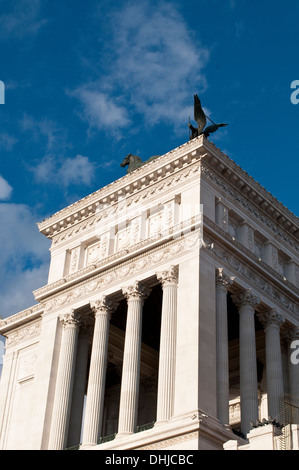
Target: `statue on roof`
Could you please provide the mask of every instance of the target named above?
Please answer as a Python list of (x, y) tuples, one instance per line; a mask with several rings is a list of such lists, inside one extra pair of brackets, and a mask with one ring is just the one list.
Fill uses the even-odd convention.
[(127, 173), (130, 173), (136, 169), (155, 159), (159, 157), (161, 155), (156, 155), (152, 156), (145, 161), (141, 161), (143, 160), (138, 156), (130, 153), (124, 159), (120, 165), (122, 167), (124, 167), (128, 165)]
[[(197, 123), (197, 128), (195, 127), (189, 122), (188, 126), (191, 132), (189, 139), (191, 140), (203, 134), (207, 137), (212, 133), (216, 131), (221, 127), (227, 126), (229, 124), (220, 123), (216, 124), (205, 114), (202, 108), (200, 100), (197, 95), (194, 95), (194, 119)], [(213, 123), (206, 127), (207, 119)]]

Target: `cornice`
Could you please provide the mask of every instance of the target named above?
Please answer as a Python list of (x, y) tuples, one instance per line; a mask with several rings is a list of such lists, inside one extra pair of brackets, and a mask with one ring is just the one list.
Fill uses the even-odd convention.
[(195, 160), (199, 160), (205, 152), (205, 150), (202, 144), (204, 137), (203, 135), (192, 141), (188, 141), (181, 146), (167, 153), (135, 170), (69, 206), (54, 214), (38, 224), (39, 231), (49, 238), (62, 231), (95, 214), (99, 207), (106, 208), (128, 197), (141, 191), (152, 184), (163, 179), (167, 176), (184, 167), (191, 163)]
[(37, 301), (41, 301), (47, 297), (78, 283), (104, 272), (115, 269), (131, 260), (139, 257), (143, 257), (164, 246), (173, 241), (180, 239), (185, 239), (187, 234), (192, 234), (197, 231), (202, 236), (202, 214), (199, 215), (173, 226), (171, 231), (167, 230), (163, 233), (162, 231), (155, 239), (149, 238), (145, 239), (107, 257), (94, 264), (85, 267), (50, 284), (48, 284), (34, 291), (33, 293)]
[(298, 241), (299, 235), (299, 219), (245, 171), (211, 142), (203, 136), (199, 137), (190, 141), (135, 170), (58, 212), (38, 224), (40, 232), (49, 238), (63, 232), (69, 228), (75, 226), (93, 216), (99, 208), (104, 209), (109, 208), (118, 202), (133, 195), (137, 195), (157, 182), (164, 180), (167, 176), (177, 173), (197, 161), (201, 161), (204, 168), (213, 170), (221, 179), (224, 185), (235, 189), (247, 199), (269, 219), (281, 227)]
[(37, 304), (9, 317), (0, 320), (0, 334), (6, 337), (6, 332), (10, 331), (36, 319), (41, 317), (44, 309), (41, 304)]
[(263, 262), (257, 256), (231, 237), (210, 220), (207, 224), (207, 218), (204, 219), (204, 235), (203, 248), (217, 260), (222, 266), (227, 268), (229, 272), (233, 274), (235, 278), (233, 288), (234, 286), (234, 292), (241, 279), (243, 284), (254, 289), (258, 293), (262, 296), (262, 303), (272, 303), (280, 307), (285, 314), (287, 319), (294, 324), (297, 324), (299, 319), (299, 309), (298, 298), (299, 290), (292, 284), (287, 281), (278, 273)]
[(298, 240), (299, 238), (299, 218), (279, 201), (268, 191), (229, 157), (225, 154), (210, 141), (206, 138), (202, 144), (207, 151), (207, 156), (204, 160), (221, 178), (240, 192), (257, 207), (276, 223), (285, 229)]

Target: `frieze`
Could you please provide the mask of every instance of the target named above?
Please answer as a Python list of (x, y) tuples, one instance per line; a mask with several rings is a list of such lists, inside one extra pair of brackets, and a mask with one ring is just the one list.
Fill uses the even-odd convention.
[(28, 326), (14, 330), (10, 333), (7, 336), (6, 342), (6, 346), (10, 346), (24, 340), (26, 340), (32, 337), (38, 336), (40, 335), (41, 327), (41, 321), (37, 322), (39, 323), (33, 323)]
[(232, 250), (238, 249), (240, 251), (248, 258), (255, 263), (257, 263), (271, 275), (271, 277), (277, 279), (278, 282), (283, 282), (284, 286), (291, 291), (295, 291), (299, 293), (299, 282), (294, 284), (287, 280), (281, 273), (274, 269), (268, 264), (263, 261), (260, 257), (260, 252), (254, 253), (249, 249), (245, 247), (242, 243), (233, 238), (224, 230), (205, 216), (203, 218), (204, 226), (207, 230), (212, 229), (214, 233), (218, 233), (222, 238), (232, 246)]
[[(186, 221), (180, 222), (170, 229), (167, 227), (165, 232), (161, 232), (153, 239), (152, 237), (144, 239), (136, 244), (133, 244), (127, 248), (111, 255), (95, 263), (85, 267), (75, 273), (68, 275), (63, 278), (58, 280), (53, 283), (46, 285), (34, 291), (35, 300), (41, 300), (46, 295), (74, 281), (82, 280), (83, 276), (90, 276), (92, 272), (98, 269), (109, 269), (109, 265), (123, 262), (125, 258), (133, 254), (138, 255), (138, 251), (143, 250), (147, 247), (151, 250), (151, 244), (154, 243), (165, 244), (168, 240), (175, 239), (179, 239), (182, 237), (182, 233), (186, 234), (194, 229), (199, 230), (202, 237), (202, 213)], [(189, 243), (188, 238), (185, 238), (186, 244)], [(191, 243), (191, 248), (192, 246), (192, 240)]]
[(83, 282), (72, 288), (65, 289), (62, 294), (57, 294), (44, 302), (45, 311), (51, 311), (76, 301), (90, 297), (90, 295), (106, 289), (112, 285), (123, 281), (140, 274), (145, 269), (154, 268), (162, 263), (177, 259), (178, 256), (194, 249), (200, 249), (201, 231), (196, 229), (194, 232), (187, 233), (184, 237), (170, 241), (161, 247), (153, 250), (141, 255), (126, 263), (122, 264), (103, 273), (96, 275), (91, 279)]
[[(165, 154), (158, 159), (154, 160), (131, 173), (111, 183), (103, 188), (60, 211), (38, 224), (40, 231), (45, 235), (50, 238), (55, 234), (69, 227), (77, 224), (85, 219), (95, 213), (99, 205), (109, 207), (112, 203), (136, 193), (171, 174), (177, 174), (183, 168), (201, 157), (206, 151), (204, 147), (200, 145), (203, 141), (201, 136), (194, 142), (187, 142), (178, 148), (171, 151)], [(147, 197), (152, 193), (152, 186), (147, 192)], [(161, 183), (165, 187), (165, 180)]]
[(218, 263), (220, 260), (222, 264), (226, 265), (228, 269), (232, 270), (234, 274), (238, 274), (247, 284), (251, 284), (251, 286), (268, 298), (277, 303), (285, 310), (289, 312), (294, 320), (294, 315), (296, 316), (296, 320), (298, 320), (299, 310), (299, 304), (295, 302), (283, 291), (274, 285), (274, 283), (259, 273), (238, 257), (237, 253), (230, 250), (222, 245), (217, 239), (210, 235), (205, 235), (203, 246), (209, 252), (216, 256)]
[(275, 236), (278, 236), (294, 250), (299, 252), (299, 245), (295, 241), (291, 239), (287, 236), (285, 231), (280, 230), (278, 224), (272, 223), (274, 222), (257, 208), (257, 207), (250, 203), (248, 198), (244, 198), (239, 191), (237, 191), (222, 178), (218, 176), (215, 172), (204, 163), (202, 165), (202, 173), (206, 176), (218, 186), (229, 196), (232, 198), (234, 203), (237, 202), (247, 211), (253, 216), (261, 222), (274, 233)]
[(5, 332), (12, 329), (15, 325), (20, 326), (23, 322), (27, 323), (29, 319), (31, 321), (41, 316), (43, 309), (43, 307), (39, 304), (37, 304), (24, 310), (12, 316), (0, 320), (0, 334), (6, 336)]
[[(147, 203), (150, 197), (154, 197), (164, 192), (168, 194), (170, 189), (187, 179), (196, 176), (200, 170), (201, 166), (200, 164), (195, 164), (182, 171), (178, 174), (173, 175), (160, 182), (148, 189), (141, 190), (138, 194), (134, 194), (116, 201), (112, 206), (107, 207), (103, 204), (99, 204), (92, 218), (77, 223), (75, 227), (68, 228), (61, 233), (53, 236), (52, 243), (55, 247), (74, 238), (75, 237), (93, 228), (98, 232), (100, 226), (105, 224), (105, 221), (111, 224), (111, 220), (115, 220), (117, 222), (120, 214), (126, 213), (129, 218), (131, 209), (134, 215), (134, 210), (141, 210), (142, 206)], [(138, 204), (139, 206), (134, 209)]]

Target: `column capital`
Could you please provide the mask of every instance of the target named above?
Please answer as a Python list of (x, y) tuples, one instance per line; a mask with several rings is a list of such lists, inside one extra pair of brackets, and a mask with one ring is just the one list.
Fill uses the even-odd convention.
[(252, 293), (251, 289), (247, 289), (231, 297), (233, 301), (237, 306), (239, 308), (245, 305), (249, 305), (253, 307), (253, 308), (260, 304), (260, 299), (252, 294)]
[(271, 309), (258, 315), (258, 317), (264, 328), (265, 329), (270, 325), (274, 324), (278, 327), (280, 327), (285, 321), (285, 317), (281, 314), (275, 309)]
[(231, 285), (232, 284), (235, 278), (236, 277), (230, 276), (225, 273), (223, 268), (217, 268), (216, 271), (216, 286), (224, 287), (227, 290), (230, 284)]
[(136, 300), (138, 299), (142, 301), (146, 300), (144, 299), (149, 296), (151, 290), (139, 281), (135, 281), (132, 285), (122, 288), (122, 290), (123, 294), (128, 301), (132, 300)]
[(291, 343), (292, 341), (299, 340), (299, 326), (293, 326), (293, 327), (286, 331), (284, 337), (287, 343)]
[(177, 285), (178, 281), (178, 271), (179, 273), (178, 266), (173, 265), (167, 269), (164, 270), (156, 273), (157, 278), (163, 286), (166, 284), (173, 284)]
[(116, 309), (118, 305), (118, 303), (113, 301), (106, 296), (104, 296), (99, 299), (90, 302), (90, 307), (96, 316), (99, 315), (108, 314), (110, 317), (112, 314)]
[(72, 327), (77, 329), (78, 331), (82, 323), (82, 316), (77, 312), (73, 309), (69, 313), (65, 314), (60, 317), (60, 320), (62, 324), (64, 329)]

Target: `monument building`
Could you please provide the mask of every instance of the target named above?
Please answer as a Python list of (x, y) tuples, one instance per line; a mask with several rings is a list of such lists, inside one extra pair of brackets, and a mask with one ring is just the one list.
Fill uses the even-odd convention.
[[(292, 401), (292, 416), (280, 422), (288, 404), (287, 397), (299, 397), (299, 364), (291, 358), (299, 331), (299, 304), (298, 218), (202, 134), (166, 154), (149, 160), (115, 181), (60, 211), (38, 224), (40, 233), (52, 240), (48, 283), (34, 292), (36, 305), (0, 321), (0, 333), (7, 338), (0, 389), (0, 449), (42, 449), (147, 450), (151, 449), (184, 450), (241, 449), (298, 447), (298, 408)], [(123, 166), (132, 161), (135, 156), (129, 155)]]

